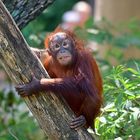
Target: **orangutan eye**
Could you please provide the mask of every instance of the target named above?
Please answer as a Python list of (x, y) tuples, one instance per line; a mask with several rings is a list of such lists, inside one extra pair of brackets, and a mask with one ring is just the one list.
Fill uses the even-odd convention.
[(69, 46), (69, 40), (65, 40), (63, 43), (63, 47), (68, 48)]
[(59, 44), (55, 44), (54, 46), (54, 50), (59, 50), (60, 46)]
[(63, 46), (66, 46), (67, 44), (67, 42), (65, 42), (64, 41)]
[(55, 46), (55, 48), (59, 48), (60, 47), (57, 43)]

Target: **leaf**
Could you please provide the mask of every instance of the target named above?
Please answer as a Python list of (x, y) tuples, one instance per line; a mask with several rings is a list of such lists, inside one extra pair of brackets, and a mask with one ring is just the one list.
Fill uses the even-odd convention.
[(138, 128), (135, 130), (135, 134), (137, 138), (140, 138), (140, 128)]

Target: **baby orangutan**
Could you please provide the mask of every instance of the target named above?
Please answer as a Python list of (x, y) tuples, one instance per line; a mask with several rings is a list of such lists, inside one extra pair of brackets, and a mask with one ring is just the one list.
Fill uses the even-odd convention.
[[(99, 115), (102, 102), (102, 83), (101, 76), (99, 72), (98, 67), (94, 59), (90, 53), (86, 51), (81, 42), (76, 38), (74, 34), (67, 31), (61, 31), (59, 32), (55, 32), (49, 35), (45, 40), (45, 45), (48, 51), (48, 55), (43, 63), (44, 66), (51, 78), (51, 79), (44, 78), (40, 80), (33, 77), (31, 82), (26, 84), (16, 86), (16, 89), (21, 96), (29, 96), (37, 93), (40, 91), (50, 91), (55, 94), (62, 95), (70, 107), (74, 112), (77, 117), (70, 122), (70, 127), (77, 130), (82, 127), (90, 127), (94, 128), (94, 124), (95, 118)], [(34, 51), (37, 52), (39, 51)]]

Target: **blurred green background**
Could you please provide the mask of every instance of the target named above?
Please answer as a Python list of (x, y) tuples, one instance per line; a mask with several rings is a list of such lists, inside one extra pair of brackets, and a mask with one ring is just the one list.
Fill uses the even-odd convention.
[[(91, 16), (82, 28), (78, 27), (75, 29), (75, 33), (82, 39), (88, 43), (90, 42), (94, 43), (95, 47), (92, 52), (97, 61), (101, 71), (103, 79), (104, 85), (104, 103), (102, 107), (102, 112), (101, 116), (97, 118), (96, 125), (96, 131), (98, 136), (100, 140), (140, 140), (140, 72), (140, 56), (133, 57), (129, 57), (129, 55), (133, 54), (133, 51), (139, 51), (140, 47), (140, 20), (136, 18), (132, 17), (131, 19), (116, 25), (112, 24), (108, 19), (104, 18), (98, 22), (93, 21)], [(28, 110), (25, 104), (15, 92), (14, 86), (8, 77), (4, 72), (2, 67), (0, 67), (0, 134), (0, 140), (43, 140), (47, 139), (42, 132), (39, 127), (36, 121)], [(44, 39), (47, 33), (52, 32), (62, 21), (62, 15), (67, 11), (72, 9), (72, 6), (79, 0), (72, 0), (68, 2), (64, 0), (57, 0), (37, 18), (33, 21), (28, 24), (22, 31), (23, 34), (29, 45), (38, 48), (44, 48)], [(130, 52), (126, 52), (129, 50), (130, 48)]]

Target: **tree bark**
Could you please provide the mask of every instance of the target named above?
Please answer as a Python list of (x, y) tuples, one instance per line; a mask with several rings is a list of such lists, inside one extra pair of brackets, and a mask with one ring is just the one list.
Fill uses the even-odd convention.
[(10, 12), (14, 19), (20, 29), (24, 28), (27, 24), (41, 13), (44, 9), (48, 7), (48, 5), (52, 4), (55, 0), (2, 0), (5, 5), (7, 8), (9, 12)]
[[(27, 44), (19, 30), (1, 1), (0, 2), (0, 61), (3, 67), (4, 67), (12, 81), (16, 83), (16, 84), (23, 83), (30, 81), (31, 75), (32, 72), (39, 80), (43, 77), (49, 78), (47, 77), (49, 77), (42, 65), (36, 56), (29, 48)], [(51, 93), (40, 93), (37, 95), (33, 95), (29, 97), (25, 97), (24, 100), (32, 113), (47, 136), (52, 140), (94, 140), (91, 136), (85, 129), (81, 129), (77, 131), (70, 129), (69, 124), (69, 123), (74, 115), (73, 113), (62, 98), (63, 97), (57, 97), (55, 94)]]

